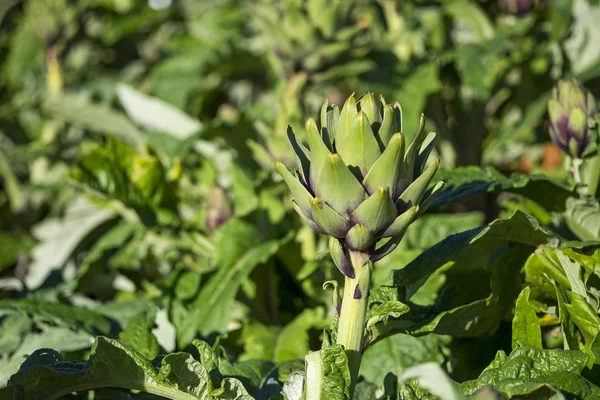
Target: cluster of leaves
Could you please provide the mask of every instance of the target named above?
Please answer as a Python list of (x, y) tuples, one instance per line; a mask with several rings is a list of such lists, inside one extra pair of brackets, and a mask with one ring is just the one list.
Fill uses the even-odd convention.
[[(335, 342), (338, 295), (323, 290), (323, 282), (344, 280), (327, 253), (327, 240), (304, 226), (292, 209), (287, 189), (274, 172), (275, 160), (293, 164), (284, 129), (316, 115), (325, 97), (337, 104), (351, 92), (375, 91), (401, 102), (406, 136), (416, 131), (420, 112), (426, 113), (428, 128), (441, 134), (435, 152), (443, 167), (433, 181), (444, 180), (447, 186), (430, 210), (411, 226), (397, 249), (375, 266), (367, 323), (368, 338), (354, 399), (378, 399), (599, 398), (600, 390), (598, 337), (600, 333), (600, 209), (597, 192), (584, 193), (562, 165), (545, 127), (547, 99), (557, 78), (577, 75), (597, 95), (600, 88), (598, 5), (588, 0), (534, 0), (525, 15), (507, 15), (496, 0), (371, 1), (95, 0), (4, 0), (0, 10), (0, 399), (89, 398), (256, 399), (349, 398), (350, 382), (346, 353)], [(324, 366), (317, 386), (305, 387), (305, 376), (314, 365)], [(594, 175), (594, 162), (583, 165), (584, 176)]]

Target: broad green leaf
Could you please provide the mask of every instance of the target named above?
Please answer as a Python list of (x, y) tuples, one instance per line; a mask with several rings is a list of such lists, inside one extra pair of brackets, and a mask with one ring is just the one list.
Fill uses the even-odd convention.
[(16, 88), (21, 87), (24, 83), (25, 79), (28, 75), (37, 71), (41, 72), (44, 63), (42, 49), (44, 45), (43, 40), (26, 24), (21, 24), (18, 30), (13, 31), (13, 35), (8, 52), (5, 59), (2, 63), (2, 72), (3, 78), (10, 87)]
[(0, 147), (0, 176), (2, 184), (8, 198), (12, 212), (18, 212), (23, 206), (24, 202), (23, 189), (16, 176), (4, 151)]
[(445, 3), (445, 11), (450, 14), (457, 22), (460, 22), (467, 26), (477, 37), (481, 41), (489, 39), (494, 35), (494, 29), (485, 12), (475, 3), (470, 2), (466, 0), (455, 0)]
[[(532, 393), (539, 393), (538, 398), (550, 398), (553, 393), (562, 392), (569, 398), (594, 399), (600, 394), (600, 388), (580, 375), (586, 366), (587, 356), (579, 351), (555, 350), (544, 350), (527, 347), (518, 347), (507, 357), (503, 351), (498, 352), (496, 357), (477, 379), (465, 382), (459, 385), (461, 390), (468, 395), (472, 395), (478, 390), (488, 385), (509, 396), (525, 395)], [(545, 386), (550, 394), (543, 391)], [(542, 392), (535, 392), (542, 389)]]
[(110, 333), (112, 328), (112, 323), (111, 319), (91, 310), (55, 303), (51, 303), (38, 300), (22, 299), (24, 300), (0, 300), (0, 315), (9, 315), (15, 313), (22, 313), (28, 315), (35, 321), (44, 322), (48, 322), (56, 325), (73, 329), (80, 329), (91, 334), (102, 334), (106, 335)]
[(84, 155), (79, 161), (76, 168), (71, 172), (71, 177), (86, 188), (98, 193), (102, 196), (119, 201), (135, 210), (141, 219), (151, 225), (153, 216), (147, 211), (162, 208), (174, 208), (174, 188), (172, 183), (168, 181), (166, 169), (159, 158), (153, 154), (138, 153), (124, 143), (116, 140), (109, 140), (106, 145), (92, 145), (85, 150)]
[(582, 266), (575, 262), (571, 261), (569, 257), (562, 252), (562, 251), (558, 249), (554, 251), (569, 281), (570, 285), (572, 291), (577, 294), (584, 298), (589, 303), (588, 293), (586, 289), (585, 284), (582, 279)]
[(372, 346), (369, 346), (363, 357), (361, 364), (360, 374), (369, 381), (376, 384), (381, 389), (384, 385), (384, 379), (388, 373), (392, 373), (396, 377), (400, 377), (403, 371), (414, 366), (427, 362), (435, 362), (441, 364), (445, 362), (446, 344), (450, 341), (446, 338), (435, 334), (418, 337), (402, 334), (396, 334), (380, 341)]
[(592, 350), (592, 346), (597, 339), (600, 332), (600, 318), (597, 313), (591, 307), (584, 297), (574, 292), (567, 292), (568, 302), (564, 304), (564, 309), (568, 312), (570, 320), (577, 326), (583, 337), (582, 350), (589, 355), (588, 367), (589, 365), (590, 369), (596, 360), (596, 356)]
[(399, 376), (402, 381), (407, 381), (415, 378), (418, 381), (419, 385), (427, 389), (432, 394), (441, 400), (457, 400), (464, 399), (464, 397), (456, 387), (454, 383), (436, 362), (429, 362), (423, 364), (417, 365), (406, 370)]
[(288, 360), (295, 359), (301, 359), (310, 350), (309, 335), (309, 330), (314, 329), (320, 330), (326, 327), (328, 323), (328, 319), (326, 319), (322, 308), (317, 308), (313, 309), (306, 309), (295, 318), (288, 324), (282, 328), (262, 325), (255, 323), (250, 323), (244, 327), (241, 340), (244, 345), (244, 352), (239, 360), (258, 359), (266, 359), (278, 363)]
[(410, 286), (429, 276), (440, 267), (459, 256), (467, 257), (461, 253), (467, 254), (475, 259), (477, 254), (490, 250), (485, 244), (498, 248), (509, 243), (519, 243), (533, 248), (551, 241), (554, 237), (539, 225), (537, 221), (530, 216), (520, 211), (516, 211), (510, 218), (496, 220), (486, 226), (472, 229), (464, 232), (452, 235), (430, 248), (401, 270), (396, 271), (394, 281), (400, 286)]
[(222, 358), (219, 363), (219, 372), (225, 376), (233, 376), (240, 380), (250, 393), (255, 394), (259, 389), (261, 385), (266, 379), (266, 378), (273, 369), (275, 364), (270, 361), (265, 360), (229, 361)]
[(233, 195), (233, 199), (235, 214), (240, 217), (244, 216), (255, 210), (258, 206), (260, 201), (255, 188), (255, 183), (247, 173), (234, 164), (231, 167), (231, 190)]
[(436, 213), (434, 214), (425, 214), (412, 223), (405, 234), (399, 246), (402, 249), (414, 249), (425, 250), (452, 235), (475, 228), (480, 227), (484, 222), (485, 216), (480, 211), (463, 213), (449, 214)]
[(484, 169), (474, 166), (457, 168), (453, 170), (439, 170), (433, 181), (443, 180), (446, 185), (444, 190), (435, 200), (431, 207), (438, 206), (458, 201), (463, 198), (483, 193), (505, 191), (521, 195), (537, 202), (550, 211), (565, 211), (567, 199), (575, 195), (574, 188), (566, 187), (554, 182), (545, 175), (519, 175), (508, 178), (491, 167)]
[(298, 371), (291, 373), (287, 381), (284, 385), (282, 389), (282, 394), (285, 396), (286, 400), (300, 400), (302, 396), (304, 391), (304, 387), (305, 377), (304, 371)]
[(103, 223), (114, 217), (114, 213), (107, 209), (101, 209), (82, 197), (77, 197), (68, 205), (63, 218), (47, 218), (34, 228), (34, 236), (39, 242), (32, 250), (32, 260), (29, 265), (25, 281), (30, 289), (38, 288), (53, 270), (61, 270), (73, 252), (85, 237)]
[(459, 286), (465, 288), (460, 292), (440, 297), (435, 304), (421, 309), (417, 307), (408, 314), (376, 324), (372, 329), (372, 340), (375, 342), (395, 333), (406, 332), (416, 334), (422, 334), (432, 332), (460, 337), (469, 337), (492, 334), (496, 330), (504, 316), (511, 308), (521, 289), (521, 279), (519, 273), (527, 258), (539, 245), (557, 241), (554, 237), (547, 232), (530, 216), (518, 211), (509, 218), (496, 220), (487, 226), (453, 235), (427, 250), (401, 270), (395, 271), (394, 280), (397, 292), (389, 291), (390, 300), (408, 301), (424, 284), (433, 273), (444, 267), (446, 276), (445, 285), (453, 281)]
[(135, 350), (146, 358), (151, 359), (155, 357), (159, 351), (159, 345), (157, 339), (151, 331), (154, 326), (156, 315), (156, 311), (152, 309), (148, 312), (144, 312), (139, 314), (134, 317), (120, 334), (119, 337), (121, 343)]
[(61, 351), (76, 351), (89, 348), (93, 343), (94, 339), (92, 335), (82, 330), (75, 330), (65, 327), (50, 327), (38, 333), (25, 333), (18, 347), (8, 356), (7, 352), (0, 360), (0, 387), (4, 387), (12, 375), (18, 371), (21, 365), (29, 355), (41, 348), (52, 348)]
[(600, 205), (597, 200), (588, 197), (583, 199), (573, 198), (568, 199), (566, 209), (563, 216), (568, 227), (582, 240), (592, 241), (593, 240), (600, 240)]
[(21, 232), (0, 232), (0, 272), (14, 265), (20, 256), (25, 255), (35, 244), (34, 240), (29, 236)]
[(386, 301), (382, 303), (377, 305), (371, 309), (368, 313), (369, 317), (367, 321), (366, 328), (368, 329), (376, 324), (380, 322), (387, 322), (388, 319), (393, 318), (397, 318), (409, 312), (410, 310), (409, 306), (399, 301)]
[(402, 126), (405, 142), (410, 144), (419, 126), (419, 118), (425, 107), (428, 95), (438, 92), (442, 86), (439, 76), (440, 75), (439, 66), (435, 63), (425, 63), (414, 69), (410, 75), (404, 79), (400, 91), (393, 97), (399, 99), (411, 99), (411, 101), (402, 101)]
[(181, 321), (175, 323), (178, 329), (178, 340), (180, 344), (189, 343), (198, 330), (205, 335), (214, 332), (225, 332), (229, 319), (229, 312), (239, 288), (255, 267), (267, 261), (279, 249), (280, 241), (274, 240), (262, 241), (260, 232), (251, 225), (240, 220), (231, 220), (220, 228), (216, 234), (216, 262), (218, 266), (218, 271), (202, 288), (198, 295), (190, 305), (191, 309)]
[(347, 356), (341, 345), (332, 345), (330, 346), (324, 346), (321, 350), (309, 353), (305, 358), (306, 362), (306, 399), (335, 400), (350, 400), (350, 388), (351, 382)]
[(202, 124), (195, 119), (187, 115), (182, 111), (163, 101), (140, 92), (125, 84), (119, 84), (117, 87), (117, 94), (121, 103), (132, 120), (148, 129), (165, 133), (171, 135), (174, 139), (183, 140), (202, 129)]
[(599, 57), (600, 45), (598, 40), (600, 37), (600, 29), (595, 22), (600, 16), (600, 6), (591, 2), (582, 0), (576, 0), (572, 2), (574, 23), (572, 25), (574, 30), (564, 44), (566, 54), (572, 64), (575, 75), (589, 75), (592, 71), (597, 73), (597, 68)]
[(65, 93), (58, 95), (45, 97), (42, 107), (44, 111), (55, 119), (62, 120), (79, 125), (87, 129), (103, 134), (107, 134), (120, 139), (134, 146), (139, 149), (145, 141), (143, 134), (122, 114), (102, 104), (92, 104), (87, 100), (74, 94)]
[(99, 337), (93, 347), (89, 360), (84, 362), (66, 361), (58, 352), (48, 349), (38, 350), (29, 357), (19, 371), (11, 377), (8, 386), (0, 391), (0, 397), (10, 398), (18, 392), (21, 399), (36, 399), (55, 398), (72, 392), (105, 387), (116, 387), (146, 392), (176, 400), (217, 399), (251, 399), (237, 380), (230, 378), (223, 380), (222, 387), (213, 391), (208, 369), (188, 353), (171, 353), (162, 358), (159, 370), (154, 363), (120, 343), (111, 339)]
[(534, 348), (542, 349), (542, 337), (541, 330), (535, 310), (529, 301), (530, 291), (530, 287), (524, 287), (516, 302), (514, 315), (512, 323), (512, 348), (514, 349), (520, 345), (524, 345)]

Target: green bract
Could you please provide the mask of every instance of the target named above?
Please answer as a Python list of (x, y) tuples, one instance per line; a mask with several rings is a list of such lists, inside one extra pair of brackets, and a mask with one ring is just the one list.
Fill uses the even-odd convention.
[[(330, 249), (335, 263), (346, 276), (355, 277), (349, 257), (352, 251), (368, 254), (372, 262), (381, 259), (395, 248), (407, 228), (443, 188), (442, 181), (430, 188), (431, 182), (439, 164), (437, 158), (426, 167), (426, 162), (434, 146), (436, 139), (436, 133), (425, 134), (423, 116), (418, 130), (411, 144), (406, 148), (402, 127), (401, 108), (399, 104), (386, 104), (382, 96), (378, 102), (372, 93), (368, 93), (357, 101), (353, 95), (347, 99), (341, 110), (326, 101), (321, 110), (321, 130), (313, 119), (307, 120), (306, 125), (310, 150), (297, 141), (293, 131), (288, 127), (288, 137), (298, 161), (298, 169), (293, 176), (282, 163), (278, 163), (277, 167), (291, 191), (294, 207), (308, 225), (318, 232), (331, 236)], [(388, 238), (387, 242), (377, 247), (378, 241)]]

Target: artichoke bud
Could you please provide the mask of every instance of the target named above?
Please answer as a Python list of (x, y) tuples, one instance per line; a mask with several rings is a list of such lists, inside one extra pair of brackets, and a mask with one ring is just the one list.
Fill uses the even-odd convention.
[(535, 0), (499, 0), (498, 3), (499, 9), (504, 13), (516, 15), (521, 16), (528, 12), (532, 8), (535, 3)]
[[(435, 144), (436, 135), (432, 132), (426, 135), (423, 116), (419, 129), (412, 142), (407, 147), (402, 130), (402, 111), (399, 104), (386, 104), (385, 100), (368, 93), (357, 100), (353, 94), (349, 97), (342, 108), (325, 102), (321, 110), (319, 127), (314, 119), (309, 119), (305, 125), (308, 141), (308, 148), (298, 141), (291, 127), (287, 131), (288, 138), (297, 160), (297, 170), (293, 174), (281, 163), (277, 163), (277, 168), (292, 193), (294, 208), (308, 225), (316, 231), (330, 236), (330, 252), (335, 263), (346, 276), (355, 277), (351, 261), (352, 252), (367, 254), (373, 261), (380, 259), (394, 249), (408, 227), (427, 207), (440, 192), (443, 185), (431, 185), (440, 161), (426, 162)], [(388, 239), (387, 243), (378, 247), (379, 240)]]
[(581, 158), (585, 150), (590, 143), (591, 139), (591, 134), (588, 124), (588, 119), (593, 118), (597, 111), (594, 97), (583, 86), (580, 82), (575, 79), (564, 79), (559, 81), (553, 92), (552, 98), (548, 101), (548, 111), (550, 119), (550, 131), (551, 137), (554, 143), (565, 152), (574, 158)]
[(216, 230), (216, 229), (232, 217), (233, 213), (231, 204), (223, 188), (215, 186), (210, 192), (205, 204), (205, 225), (212, 231)]

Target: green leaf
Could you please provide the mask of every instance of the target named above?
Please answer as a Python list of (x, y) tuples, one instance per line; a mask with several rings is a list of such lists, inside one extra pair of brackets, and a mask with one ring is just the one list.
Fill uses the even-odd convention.
[(202, 124), (197, 120), (189, 116), (182, 111), (159, 99), (144, 94), (125, 84), (117, 84), (117, 94), (121, 103), (132, 120), (148, 129), (168, 134), (174, 138), (180, 140), (184, 140), (202, 129)]
[(519, 273), (528, 256), (540, 245), (557, 241), (554, 237), (540, 227), (537, 220), (517, 210), (510, 218), (493, 221), (490, 225), (453, 235), (427, 250), (401, 270), (395, 271), (394, 280), (397, 292), (389, 291), (387, 300), (398, 300), (406, 302), (421, 288), (433, 273), (444, 267), (446, 277), (445, 286), (454, 281), (457, 286), (465, 288), (459, 293), (446, 292), (435, 304), (421, 309), (417, 307), (407, 314), (375, 325), (372, 329), (372, 341), (375, 342), (395, 333), (404, 332), (415, 334), (422, 334), (432, 332), (460, 337), (469, 337), (492, 334), (496, 330), (505, 314), (510, 310), (521, 289), (521, 279)]
[(445, 182), (445, 188), (432, 204), (433, 207), (451, 203), (467, 197), (483, 193), (505, 191), (521, 195), (538, 203), (550, 211), (565, 211), (567, 199), (576, 195), (574, 187), (566, 187), (554, 182), (545, 175), (519, 175), (508, 178), (491, 167), (483, 168), (471, 166), (457, 168), (453, 170), (439, 170), (433, 181), (441, 180)]
[(412, 70), (410, 75), (403, 79), (402, 85), (400, 91), (393, 97), (397, 99), (410, 99), (410, 101), (402, 101), (402, 132), (405, 136), (405, 143), (410, 143), (414, 137), (414, 132), (417, 132), (420, 122), (420, 117), (424, 110), (428, 96), (439, 91), (442, 86), (440, 79), (439, 64), (432, 62), (425, 63)]
[(310, 353), (305, 357), (306, 363), (306, 399), (335, 400), (350, 400), (350, 386), (351, 382), (346, 353), (341, 345), (332, 345), (330, 346), (324, 346), (321, 350)]
[(75, 330), (65, 327), (49, 327), (38, 333), (25, 333), (18, 347), (14, 350), (10, 356), (6, 355), (0, 359), (0, 387), (4, 387), (12, 375), (18, 371), (20, 366), (26, 358), (40, 348), (53, 348), (62, 351), (75, 351), (87, 349), (93, 344), (94, 340), (92, 335), (82, 330)]
[(31, 255), (33, 259), (29, 264), (26, 279), (27, 286), (31, 289), (38, 288), (50, 274), (52, 270), (63, 268), (69, 258), (87, 235), (99, 226), (115, 216), (111, 210), (98, 207), (82, 197), (76, 197), (67, 207), (62, 218), (47, 218), (35, 227), (33, 231), (34, 236), (39, 242), (32, 250)]
[(503, 351), (498, 352), (495, 359), (481, 374), (477, 379), (465, 382), (459, 385), (462, 391), (468, 395), (472, 395), (478, 390), (489, 385), (508, 396), (526, 395), (541, 390), (536, 398), (551, 398), (551, 395), (559, 391), (567, 395), (567, 398), (594, 399), (600, 394), (600, 388), (580, 375), (586, 365), (587, 357), (584, 353), (578, 351), (556, 350), (544, 350), (527, 347), (518, 347), (507, 357)]
[(254, 227), (240, 220), (230, 220), (216, 232), (216, 262), (218, 266), (218, 271), (202, 288), (198, 295), (190, 305), (191, 309), (183, 317), (181, 321), (176, 322), (178, 342), (183, 345), (190, 342), (198, 330), (205, 335), (214, 332), (224, 332), (229, 320), (229, 312), (239, 288), (256, 266), (265, 262), (278, 250), (281, 244), (280, 240), (262, 241), (260, 232)]
[(231, 170), (231, 189), (233, 196), (235, 215), (239, 217), (245, 216), (255, 210), (258, 206), (260, 201), (255, 188), (255, 183), (247, 173), (236, 165), (232, 163)]
[(25, 234), (18, 232), (0, 232), (0, 271), (4, 271), (5, 269), (9, 268), (15, 264), (20, 256), (25, 255), (30, 249), (34, 247), (35, 243), (31, 237)]
[(85, 154), (79, 161), (76, 168), (71, 172), (71, 177), (83, 186), (104, 196), (121, 202), (137, 211), (141, 218), (146, 218), (147, 209), (174, 208), (172, 202), (174, 197), (172, 184), (168, 180), (165, 168), (157, 156), (153, 154), (141, 154), (125, 144), (116, 140), (109, 140), (106, 145), (93, 145), (85, 150)]
[(48, 322), (56, 325), (73, 329), (80, 329), (91, 334), (102, 334), (106, 335), (111, 332), (112, 322), (109, 318), (99, 314), (93, 311), (61, 304), (45, 302), (40, 300), (34, 300), (25, 299), (21, 300), (0, 300), (0, 314), (22, 313), (31, 316), (35, 321)]
[(570, 320), (575, 324), (583, 336), (583, 342), (582, 346), (583, 351), (589, 355), (588, 365), (590, 369), (596, 360), (596, 356), (592, 350), (592, 346), (597, 339), (600, 332), (600, 318), (588, 303), (584, 297), (574, 292), (567, 292), (569, 302), (564, 304), (564, 308), (568, 312)]
[(7, 387), (0, 391), (0, 397), (10, 398), (18, 392), (21, 399), (46, 399), (55, 398), (72, 392), (105, 387), (116, 387), (146, 392), (176, 400), (217, 399), (251, 399), (237, 380), (230, 378), (224, 380), (221, 388), (212, 391), (212, 385), (207, 367), (187, 353), (174, 353), (166, 355), (160, 362), (160, 369), (156, 368), (154, 363), (132, 350), (116, 341), (103, 337), (99, 337), (93, 347), (89, 360), (84, 362), (76, 362), (66, 361), (57, 351), (46, 349), (35, 351), (26, 361), (18, 372), (12, 376)]
[(538, 322), (536, 311), (529, 301), (530, 291), (530, 287), (525, 287), (522, 291), (517, 300), (515, 307), (515, 314), (512, 323), (512, 345), (513, 349), (520, 345), (530, 346), (529, 347), (541, 349), (543, 348), (542, 343), (541, 328)]
[(460, 400), (465, 398), (456, 387), (454, 383), (436, 362), (429, 362), (412, 367), (405, 371), (400, 376), (401, 381), (407, 381), (412, 379), (416, 379), (421, 387), (425, 388), (432, 394), (441, 400)]
[(150, 312), (144, 312), (137, 315), (132, 319), (119, 336), (121, 343), (134, 349), (144, 357), (150, 359), (154, 358), (159, 353), (159, 345), (157, 340), (152, 331), (154, 325), (156, 314), (155, 310), (151, 310)]
[(274, 367), (274, 363), (267, 360), (262, 360), (230, 361), (223, 359), (219, 363), (219, 372), (225, 376), (233, 376), (240, 380), (249, 391), (254, 394), (256, 393)]
[(492, 24), (483, 10), (475, 3), (470, 2), (466, 0), (454, 0), (445, 4), (445, 11), (453, 17), (455, 21), (458, 21), (466, 25), (478, 38), (481, 41), (491, 38), (494, 34), (494, 29)]
[(554, 251), (569, 281), (570, 285), (572, 291), (577, 294), (586, 299), (589, 304), (589, 299), (585, 284), (582, 279), (582, 267), (576, 262), (571, 261), (569, 257), (565, 255), (562, 251), (558, 249)]
[[(542, 244), (550, 242), (553, 236), (548, 232), (532, 217), (520, 211), (516, 211), (512, 216), (506, 219), (498, 219), (486, 226), (472, 229), (464, 232), (452, 235), (440, 242), (423, 253), (416, 259), (401, 270), (396, 271), (394, 280), (400, 286), (410, 286), (429, 276), (436, 270), (460, 255), (464, 257), (471, 257), (476, 261), (478, 253), (489, 252), (490, 248), (481, 244), (487, 244), (498, 248), (508, 243), (519, 243), (534, 248)], [(466, 252), (465, 256), (460, 254)]]
[(380, 388), (384, 386), (384, 381), (386, 374), (391, 373), (397, 377), (401, 376), (403, 371), (411, 367), (427, 362), (435, 362), (441, 364), (445, 362), (446, 344), (450, 341), (446, 338), (435, 334), (418, 337), (402, 334), (396, 334), (378, 342), (372, 346), (369, 346), (363, 357), (361, 364), (360, 374), (368, 380), (374, 383)]
[(304, 372), (297, 371), (290, 374), (287, 382), (284, 385), (282, 389), (282, 394), (285, 396), (286, 400), (300, 400), (303, 394), (304, 390), (304, 386), (305, 376)]
[(124, 115), (102, 104), (93, 104), (81, 97), (74, 94), (64, 93), (59, 95), (47, 96), (42, 105), (44, 111), (54, 118), (82, 126), (87, 129), (103, 134), (107, 134), (120, 139), (140, 149), (145, 140), (143, 133), (136, 128)]
[(322, 329), (326, 327), (328, 323), (328, 319), (326, 319), (322, 308), (317, 308), (313, 309), (307, 309), (302, 312), (289, 323), (281, 328), (264, 325), (252, 322), (244, 326), (240, 341), (244, 344), (244, 353), (238, 358), (242, 361), (253, 359), (266, 359), (278, 363), (289, 360), (302, 358), (310, 350), (309, 335), (309, 330), (314, 329)]
[(376, 324), (380, 322), (386, 322), (390, 318), (398, 318), (403, 315), (409, 312), (410, 310), (409, 306), (399, 301), (387, 301), (373, 307), (369, 312), (369, 317), (366, 324), (366, 328), (368, 329)]
[(562, 215), (568, 227), (582, 240), (592, 241), (600, 239), (600, 205), (596, 199), (590, 197), (582, 198), (581, 199), (573, 197), (567, 200), (565, 213)]

